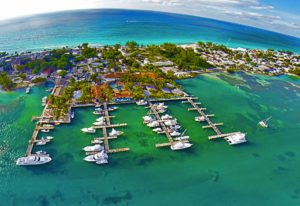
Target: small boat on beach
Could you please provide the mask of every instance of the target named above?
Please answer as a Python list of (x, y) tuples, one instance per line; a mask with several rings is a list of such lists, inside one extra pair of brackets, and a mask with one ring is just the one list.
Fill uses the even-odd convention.
[(92, 127), (88, 127), (90, 128), (82, 128), (81, 131), (85, 133), (95, 133), (96, 131), (96, 129)]
[(144, 106), (148, 104), (148, 102), (146, 100), (142, 99), (138, 101), (135, 103), (139, 106)]
[(103, 146), (99, 144), (96, 144), (92, 146), (87, 146), (82, 149), (86, 152), (99, 152), (103, 150), (105, 148)]
[(261, 121), (258, 123), (261, 127), (266, 128), (268, 128), (269, 127), (268, 122), (272, 117), (270, 117), (266, 119)]

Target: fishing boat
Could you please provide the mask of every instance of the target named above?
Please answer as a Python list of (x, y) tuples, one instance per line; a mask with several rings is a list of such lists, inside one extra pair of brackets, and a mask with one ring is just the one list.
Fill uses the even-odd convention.
[(135, 103), (139, 106), (144, 106), (148, 104), (148, 102), (146, 100), (142, 99), (138, 101)]
[(270, 117), (266, 119), (261, 121), (258, 123), (261, 127), (266, 128), (268, 128), (269, 127), (268, 122), (272, 117)]
[(95, 133), (96, 131), (97, 130), (92, 127), (88, 127), (90, 128), (82, 128), (81, 131), (85, 133)]
[(86, 152), (99, 152), (103, 150), (105, 148), (103, 146), (99, 144), (96, 144), (92, 146), (87, 146), (82, 149)]
[(125, 132), (119, 131), (118, 131), (113, 128), (111, 132), (109, 134), (110, 137), (116, 137), (121, 135)]
[(196, 118), (195, 116), (195, 121), (200, 122), (201, 122), (205, 121), (205, 117), (203, 116), (197, 116)]
[(176, 142), (169, 147), (173, 150), (181, 150), (186, 149), (191, 147), (192, 145), (191, 143), (180, 141), (178, 141)]
[(246, 137), (245, 139), (246, 134), (244, 133), (240, 133), (241, 132), (225, 137), (224, 139), (231, 145), (235, 145), (247, 142)]
[(29, 94), (31, 90), (30, 86), (29, 88), (28, 86), (26, 89), (26, 94)]
[(49, 155), (37, 154), (32, 154), (34, 155), (30, 155), (25, 157), (18, 158), (16, 162), (16, 165), (21, 166), (22, 166), (39, 165), (48, 163), (49, 162), (52, 160), (50, 156)]

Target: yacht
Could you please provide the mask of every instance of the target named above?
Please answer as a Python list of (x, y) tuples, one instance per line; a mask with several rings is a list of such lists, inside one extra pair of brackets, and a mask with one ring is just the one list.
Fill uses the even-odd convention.
[(148, 104), (148, 102), (146, 100), (142, 99), (138, 101), (135, 103), (139, 106), (144, 106)]
[(106, 160), (108, 159), (108, 155), (103, 151), (102, 151), (98, 153), (97, 153), (94, 155), (90, 155), (84, 158), (85, 161), (92, 162), (97, 162), (101, 161)]
[(105, 148), (103, 146), (99, 144), (96, 144), (92, 146), (87, 146), (82, 149), (86, 152), (98, 152), (103, 150)]
[(88, 127), (90, 128), (85, 128), (81, 129), (82, 132), (87, 133), (95, 133), (96, 131), (97, 130), (92, 127)]
[(51, 161), (52, 160), (50, 156), (49, 158), (49, 155), (33, 154), (35, 155), (31, 155), (24, 157), (18, 158), (16, 162), (16, 165), (22, 166), (37, 165), (45, 164)]
[(105, 124), (105, 122), (103, 121), (96, 121), (98, 122), (94, 122), (93, 125), (98, 126), (104, 126)]
[(47, 104), (47, 100), (48, 100), (47, 96), (46, 96), (42, 98), (42, 106), (45, 106)]
[(266, 128), (270, 127), (268, 125), (268, 121), (273, 117), (270, 117), (266, 119), (261, 121), (258, 123), (261, 127)]
[(167, 120), (165, 123), (165, 125), (169, 126), (173, 126), (177, 124), (177, 120), (175, 119), (173, 120)]
[(201, 122), (205, 121), (205, 117), (203, 116), (197, 116), (196, 118), (195, 116), (195, 121), (200, 122)]
[(181, 150), (189, 148), (193, 145), (192, 144), (187, 142), (179, 141), (177, 142), (176, 142), (170, 146), (172, 150)]
[(176, 131), (174, 131), (169, 134), (173, 137), (180, 136), (182, 134)]
[(124, 132), (120, 131), (118, 131), (113, 128), (111, 132), (109, 134), (110, 137), (114, 137), (122, 135)]
[(174, 138), (176, 141), (188, 140), (189, 138), (189, 136), (182, 136)]
[(243, 143), (247, 142), (246, 137), (245, 139), (246, 134), (244, 133), (237, 133), (232, 135), (231, 135), (224, 138), (230, 145), (234, 145)]
[(31, 89), (32, 88), (28, 87), (26, 89), (26, 93), (29, 94)]
[(159, 126), (159, 122), (158, 121), (154, 121), (152, 122), (147, 124), (147, 126), (151, 128), (158, 127)]
[(156, 128), (151, 131), (155, 132), (160, 133), (164, 131), (160, 128)]
[(148, 124), (152, 122), (153, 121), (154, 121), (152, 117), (150, 116), (145, 116), (143, 117), (144, 123), (144, 124)]
[(161, 117), (162, 120), (168, 120), (173, 118), (173, 117), (167, 114), (163, 115)]
[(93, 138), (95, 139), (90, 142), (93, 144), (102, 144), (103, 142), (104, 141), (99, 138)]

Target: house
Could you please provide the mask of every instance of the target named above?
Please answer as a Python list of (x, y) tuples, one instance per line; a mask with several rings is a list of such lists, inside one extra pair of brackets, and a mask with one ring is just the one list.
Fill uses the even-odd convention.
[(173, 89), (172, 92), (173, 94), (178, 95), (183, 95), (184, 94), (183, 91), (177, 88), (175, 89)]

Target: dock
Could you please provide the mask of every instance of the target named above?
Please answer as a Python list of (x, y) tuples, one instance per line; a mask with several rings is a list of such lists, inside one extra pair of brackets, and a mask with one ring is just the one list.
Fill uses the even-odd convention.
[(123, 127), (127, 126), (127, 123), (113, 124), (111, 124), (111, 122), (110, 118), (115, 117), (109, 115), (109, 111), (107, 102), (105, 102), (102, 104), (103, 108), (103, 112), (106, 122), (106, 124), (102, 126), (92, 126), (96, 129), (102, 129), (103, 135), (104, 136), (99, 139), (103, 140), (104, 144), (104, 148), (106, 153), (110, 153), (125, 152), (130, 150), (130, 148), (123, 148), (111, 149), (109, 145), (109, 140), (116, 139), (118, 138), (116, 137), (109, 137), (107, 130), (108, 128), (112, 128)]

